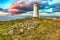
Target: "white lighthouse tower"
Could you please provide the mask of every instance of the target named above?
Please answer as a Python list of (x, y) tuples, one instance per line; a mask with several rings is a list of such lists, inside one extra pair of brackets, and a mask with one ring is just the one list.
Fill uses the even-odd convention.
[(33, 9), (33, 17), (35, 18), (39, 17), (39, 13), (38, 4), (37, 1), (35, 4), (34, 2)]

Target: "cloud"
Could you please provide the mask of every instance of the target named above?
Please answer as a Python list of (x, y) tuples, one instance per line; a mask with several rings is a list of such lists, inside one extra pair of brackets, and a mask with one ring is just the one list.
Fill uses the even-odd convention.
[(3, 10), (1, 7), (0, 10)]
[(1, 7), (0, 10), (2, 13), (4, 11)]
[(25, 2), (23, 2), (19, 1), (15, 4), (21, 7), (24, 7), (25, 6)]
[(12, 4), (9, 9), (8, 12), (13, 13), (21, 13), (25, 12), (30, 11), (32, 10), (31, 5), (28, 5), (27, 3), (27, 5), (23, 2), (17, 2), (17, 4)]
[[(4, 10), (4, 12), (8, 12), (14, 14), (24, 13), (29, 11), (33, 11), (33, 4), (37, 1), (33, 0), (17, 0), (19, 1), (16, 0), (15, 4), (12, 4), (9, 9), (0, 9), (0, 11)], [(39, 9), (44, 9), (45, 7), (49, 7), (50, 9), (51, 5), (50, 7), (48, 6), (49, 4), (48, 5), (47, 0), (41, 0), (43, 1), (37, 0), (39, 7)], [(53, 5), (52, 4), (52, 6), (53, 6)], [(54, 8), (54, 10), (55, 10), (55, 9)]]
[(53, 8), (53, 12), (60, 12), (60, 3), (54, 3), (56, 4), (52, 4), (51, 7)]
[[(14, 14), (22, 13), (30, 11), (33, 11), (33, 5), (36, 1), (31, 0), (29, 3), (25, 3), (25, 1), (19, 1), (21, 0), (18, 1), (14, 4), (11, 5), (8, 11), (9, 12), (13, 14), (16, 13)], [(39, 8), (40, 9), (44, 9), (46, 5), (47, 7), (48, 3), (43, 3), (45, 4), (38, 2)]]
[(4, 9), (0, 8), (0, 12), (8, 12), (8, 9)]

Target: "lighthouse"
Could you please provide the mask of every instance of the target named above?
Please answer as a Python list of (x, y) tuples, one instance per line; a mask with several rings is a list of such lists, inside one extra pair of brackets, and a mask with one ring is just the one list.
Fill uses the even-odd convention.
[(38, 5), (37, 1), (35, 4), (34, 2), (33, 9), (33, 16), (34, 18), (38, 18), (39, 16), (39, 12)]

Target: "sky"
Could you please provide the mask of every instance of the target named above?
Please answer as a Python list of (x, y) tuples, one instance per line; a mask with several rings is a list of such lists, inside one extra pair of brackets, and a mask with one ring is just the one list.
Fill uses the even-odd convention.
[[(0, 8), (6, 9), (10, 7), (11, 4), (13, 3), (15, 0), (0, 0)], [(52, 3), (57, 3), (57, 2), (60, 2), (60, 0), (53, 0), (51, 2), (49, 2), (49, 4), (52, 4)], [(35, 0), (21, 0), (27, 3), (32, 1), (35, 1)], [(41, 1), (41, 0), (37, 0), (37, 1)], [(27, 2), (27, 1), (29, 1)], [(42, 1), (43, 1), (43, 0)], [(48, 0), (47, 1), (48, 1)]]
[[(29, 11), (32, 11), (33, 8), (32, 7), (33, 4), (32, 3), (35, 2), (36, 0), (20, 0), (20, 1), (19, 0), (0, 0), (0, 20), (4, 20), (4, 19), (14, 19), (14, 18), (20, 18), (20, 17), (24, 17), (22, 15), (29, 15), (33, 13)], [(60, 6), (59, 5), (60, 5), (60, 0), (37, 0), (38, 3), (39, 3), (39, 7), (40, 7), (40, 9), (45, 7), (43, 7), (49, 4), (49, 5), (55, 4), (55, 3), (59, 3), (59, 5), (58, 4), (59, 8), (58, 7), (56, 7), (58, 12), (58, 8), (60, 10), (59, 8), (60, 8)], [(45, 11), (45, 9), (44, 10), (39, 10), (39, 12), (41, 16), (60, 16), (60, 13), (52, 13), (50, 14), (50, 13), (43, 13), (43, 12), (52, 12), (52, 8), (51, 8)], [(9, 16), (9, 15), (7, 15), (7, 14), (10, 14), (11, 13), (14, 14), (14, 13), (23, 13), (23, 14), (19, 14), (14, 16), (14, 15), (11, 15)], [(5, 10), (5, 12), (1, 12), (1, 10)], [(49, 8), (49, 6), (46, 7), (46, 8)], [(40, 11), (42, 12), (41, 14)], [(48, 2), (48, 4), (46, 2)], [(15, 3), (14, 5), (13, 3)], [(7, 8), (8, 10), (6, 10)], [(6, 14), (7, 16), (5, 16)], [(56, 10), (56, 9), (53, 9)], [(6, 12), (6, 11), (8, 11)], [(18, 1), (18, 2), (17, 2)], [(17, 3), (17, 4), (16, 3)], [(60, 11), (59, 11), (60, 12)], [(2, 16), (3, 15), (3, 16)]]
[[(30, 11), (34, 10), (33, 9), (32, 4), (33, 6), (33, 2), (37, 1), (39, 4), (39, 9), (42, 9), (46, 6), (46, 8), (50, 7), (46, 5), (50, 5), (57, 3), (60, 3), (60, 0), (0, 0), (0, 11), (2, 8), (5, 12), (6, 10), (3, 9), (8, 9), (8, 13), (24, 13)], [(13, 3), (14, 3), (14, 4), (13, 5)], [(47, 4), (47, 3), (48, 3), (49, 4)], [(59, 5), (59, 7), (60, 7), (60, 6)], [(57, 10), (58, 10), (58, 9), (57, 8)]]
[(10, 7), (9, 6), (13, 3), (13, 0), (0, 0), (0, 8), (6, 9)]

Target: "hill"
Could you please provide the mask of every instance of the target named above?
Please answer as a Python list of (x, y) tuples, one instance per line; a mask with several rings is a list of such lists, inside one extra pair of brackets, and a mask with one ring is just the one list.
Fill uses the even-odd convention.
[(27, 18), (23, 19), (20, 19), (8, 21), (0, 21), (0, 40), (60, 40), (60, 20), (58, 19), (53, 19), (39, 18)]

